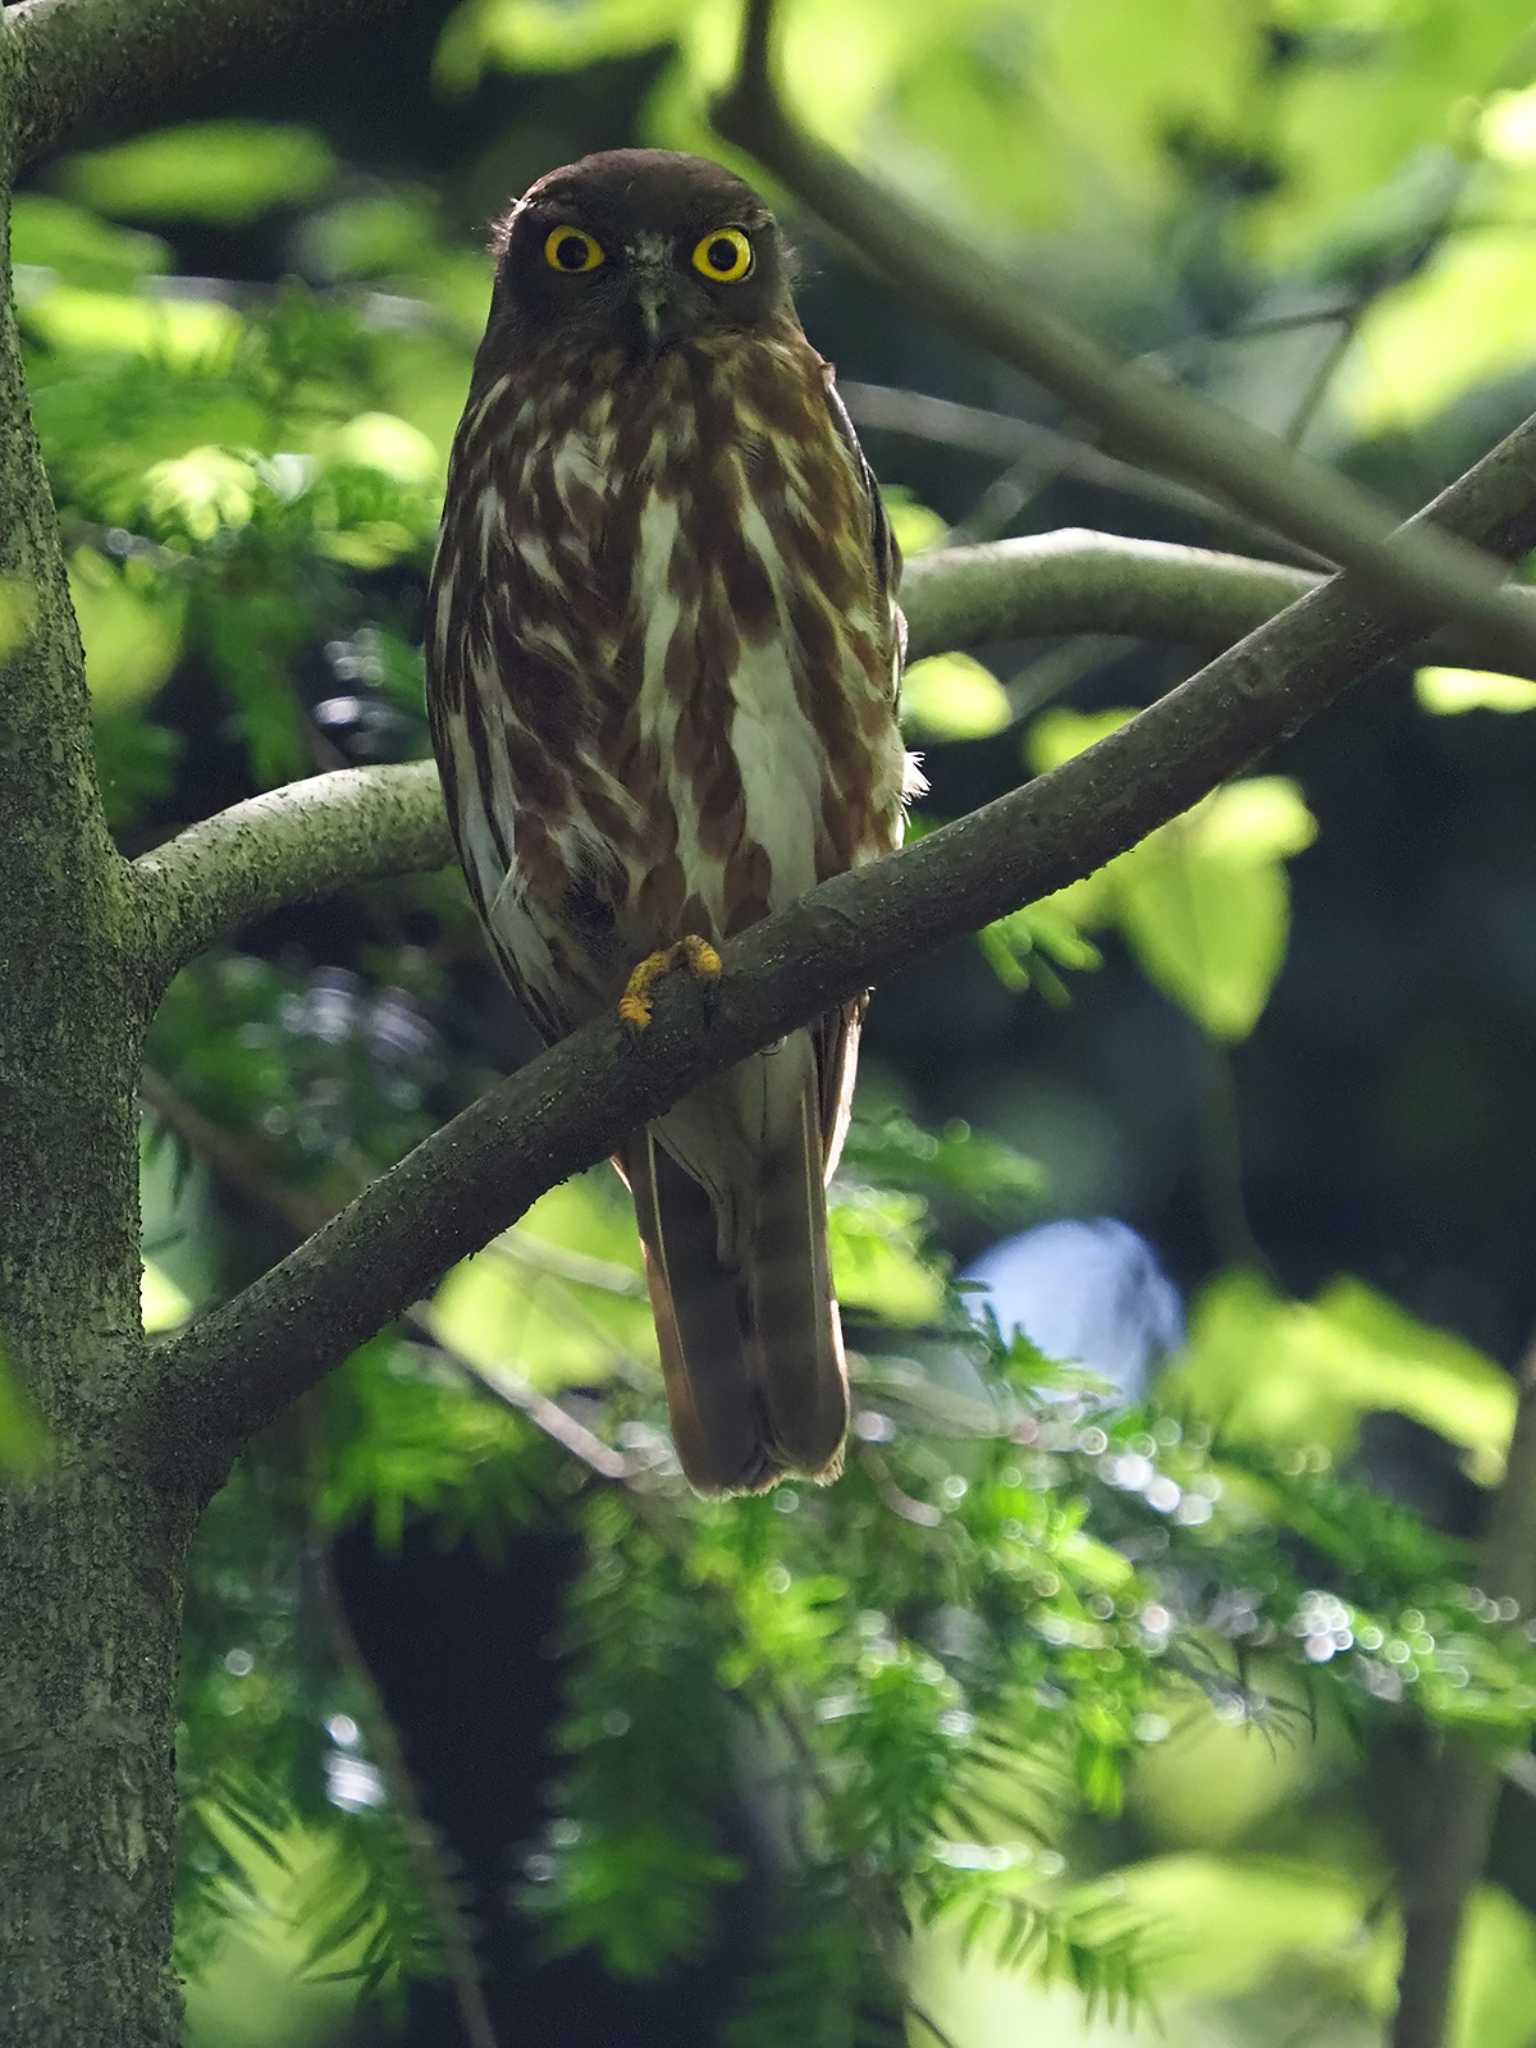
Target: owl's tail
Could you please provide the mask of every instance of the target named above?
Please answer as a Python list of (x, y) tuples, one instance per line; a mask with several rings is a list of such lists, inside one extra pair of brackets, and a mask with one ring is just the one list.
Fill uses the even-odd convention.
[(765, 1490), (790, 1473), (828, 1482), (840, 1472), (849, 1409), (841, 1331), (829, 1273), (820, 1096), (809, 1033), (801, 1033), (700, 1089), (666, 1119), (632, 1139), (621, 1160), (635, 1199), (675, 1441), (685, 1474), (698, 1492), (710, 1494)]

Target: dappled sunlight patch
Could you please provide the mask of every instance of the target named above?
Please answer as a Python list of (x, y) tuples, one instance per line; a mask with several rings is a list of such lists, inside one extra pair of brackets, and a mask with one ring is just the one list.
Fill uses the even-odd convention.
[(1424, 710), (1447, 716), (1474, 710), (1490, 710), (1502, 713), (1517, 713), (1536, 709), (1536, 680), (1493, 672), (1451, 667), (1420, 667), (1414, 675), (1415, 699)]

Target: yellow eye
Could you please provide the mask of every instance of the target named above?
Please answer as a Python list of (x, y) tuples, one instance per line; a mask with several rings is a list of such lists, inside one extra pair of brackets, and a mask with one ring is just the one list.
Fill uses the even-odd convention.
[(739, 227), (725, 227), (714, 231), (701, 239), (692, 252), (692, 265), (704, 277), (715, 283), (735, 283), (750, 275), (754, 262), (754, 252), (747, 234)]
[(606, 257), (599, 243), (586, 231), (570, 226), (560, 226), (551, 231), (544, 242), (544, 256), (550, 267), (569, 274), (591, 271), (602, 265)]

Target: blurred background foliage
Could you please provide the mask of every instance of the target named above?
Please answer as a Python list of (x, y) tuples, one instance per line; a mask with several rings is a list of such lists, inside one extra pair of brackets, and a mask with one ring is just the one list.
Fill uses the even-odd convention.
[[(195, 2048), (357, 2043), (1093, 2043), (1174, 2037), (1202, 2048), (1379, 2040), (1397, 1957), (1394, 1887), (1436, 1728), (1475, 1731), (1519, 1756), (1536, 1709), (1536, 1651), (1475, 1585), (1470, 1543), (1509, 1434), (1514, 1366), (1536, 1325), (1536, 1092), (1532, 685), (1441, 670), (1376, 680), (1276, 757), (1096, 876), (881, 989), (832, 1228), (862, 1415), (839, 1487), (704, 1508), (674, 1479), (627, 1204), (603, 1173), (558, 1189), (264, 1441), (213, 1508), (198, 1548), (185, 1679), (182, 1946)], [(404, 27), (283, 78), (250, 78), (195, 123), (89, 146), (42, 167), (15, 207), (15, 264), (35, 402), (71, 560), (110, 817), (130, 852), (254, 790), (328, 767), (425, 752), (417, 634), (445, 462), (487, 296), (486, 222), (546, 167), (624, 141), (718, 150), (701, 110), (729, 65), (737, 9), (718, 0), (417, 0)], [(784, 71), (796, 112), (1092, 328), (1411, 506), (1536, 404), (1536, 34), (1511, 0), (951, 0), (790, 0)], [(146, 1317), (158, 1329), (231, 1292), (533, 1044), (484, 960), (456, 878), (442, 875), (275, 918), (182, 976), (156, 1023), (145, 1095)], [(806, 324), (839, 370), (909, 549), (1072, 525), (1251, 549), (1229, 517), (1140, 472), (1095, 469), (1094, 433), (886, 290), (788, 211), (806, 255)], [(1091, 637), (922, 664), (907, 696), (938, 822), (1072, 753), (1192, 668), (1189, 650)], [(1536, 1872), (1526, 1773), (1515, 1766), (1489, 1879), (1473, 1901), (1457, 2043), (1524, 2048), (1536, 2037)], [(27, 1417), (0, 1405), (0, 1438), (28, 1456)]]

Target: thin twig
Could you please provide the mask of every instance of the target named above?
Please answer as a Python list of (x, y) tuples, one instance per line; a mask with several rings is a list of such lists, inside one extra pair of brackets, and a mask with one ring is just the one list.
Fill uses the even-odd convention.
[(941, 2026), (927, 2009), (909, 1996), (905, 2000), (906, 2010), (933, 2038), (941, 2048), (959, 2048), (954, 2038)]
[(238, 1134), (206, 1117), (154, 1069), (146, 1066), (141, 1075), (139, 1095), (158, 1120), (212, 1169), (226, 1185), (285, 1224), (301, 1240), (322, 1227), (341, 1205), (322, 1196), (283, 1182), (258, 1139)]
[[(1016, 466), (1036, 462), (1046, 465), (1050, 476), (1070, 476), (1237, 531), (1250, 545), (1258, 541), (1271, 551), (1290, 546), (1277, 533), (1239, 518), (1211, 496), (1108, 454), (1078, 434), (981, 407), (913, 391), (855, 381), (840, 381), (839, 390), (860, 428), (940, 444), (991, 458), (1006, 457)], [(1307, 561), (1315, 567), (1319, 558), (1308, 552)], [(968, 523), (960, 525), (971, 538)]]
[(499, 1257), (568, 1283), (626, 1297), (643, 1298), (647, 1293), (644, 1277), (615, 1262), (583, 1254), (549, 1243), (534, 1232), (515, 1229), (504, 1232), (489, 1248)]
[(402, 1319), (420, 1332), (455, 1370), (501, 1404), (525, 1416), (543, 1433), (600, 1478), (611, 1483), (629, 1483), (636, 1469), (621, 1453), (615, 1451), (556, 1402), (538, 1391), (528, 1380), (500, 1366), (490, 1371), (447, 1344), (428, 1305), (419, 1303), (406, 1311)]

